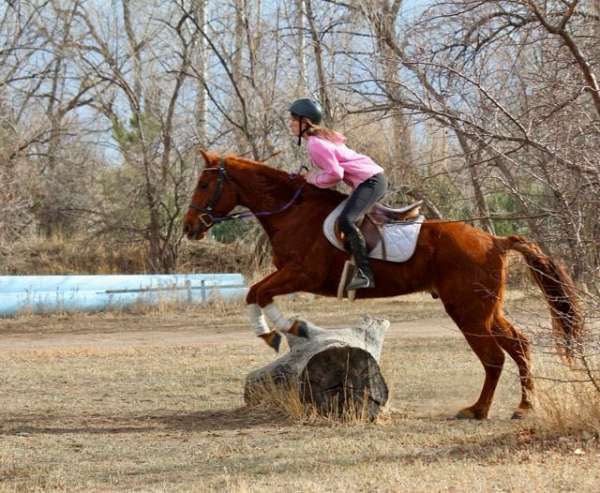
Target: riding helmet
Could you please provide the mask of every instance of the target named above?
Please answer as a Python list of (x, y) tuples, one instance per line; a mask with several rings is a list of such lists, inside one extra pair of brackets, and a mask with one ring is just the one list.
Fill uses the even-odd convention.
[(322, 121), (323, 113), (320, 103), (314, 100), (307, 98), (301, 98), (293, 102), (290, 107), (289, 110), (292, 115), (298, 117), (306, 117), (317, 126)]

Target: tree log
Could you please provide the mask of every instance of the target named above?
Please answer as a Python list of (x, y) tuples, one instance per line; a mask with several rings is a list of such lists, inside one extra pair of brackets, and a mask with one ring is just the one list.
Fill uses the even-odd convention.
[(251, 405), (267, 402), (267, 390), (290, 389), (298, 394), (300, 401), (305, 405), (313, 406), (318, 414), (337, 417), (367, 415), (371, 420), (375, 419), (388, 400), (388, 389), (378, 364), (382, 349), (385, 333), (389, 325), (388, 320), (365, 318), (359, 327), (327, 330), (320, 328), (309, 322), (302, 321), (308, 334), (307, 338), (296, 337), (290, 334), (286, 334), (290, 351), (268, 365), (252, 372), (246, 378), (244, 397), (246, 404)]

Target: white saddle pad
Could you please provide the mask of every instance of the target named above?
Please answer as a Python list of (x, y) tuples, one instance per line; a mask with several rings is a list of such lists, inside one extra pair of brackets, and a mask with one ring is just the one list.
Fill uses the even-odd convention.
[[(386, 224), (382, 226), (385, 248), (386, 258), (383, 257), (384, 247), (381, 241), (370, 253), (368, 257), (393, 262), (404, 262), (411, 258), (416, 248), (416, 244), (421, 226), (425, 219), (421, 214), (415, 219), (408, 222)], [(331, 244), (341, 250), (345, 250), (342, 244), (337, 238), (334, 231), (335, 224), (347, 200), (347, 198), (335, 208), (329, 215), (324, 222), (323, 227), (324, 234)]]

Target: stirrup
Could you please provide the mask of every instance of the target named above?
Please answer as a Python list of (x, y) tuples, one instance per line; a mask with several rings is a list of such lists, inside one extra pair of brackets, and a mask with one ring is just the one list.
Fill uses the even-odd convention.
[(346, 290), (349, 291), (360, 289), (370, 288), (374, 288), (375, 286), (374, 280), (371, 277), (364, 273), (362, 269), (357, 269), (353, 277), (346, 286)]

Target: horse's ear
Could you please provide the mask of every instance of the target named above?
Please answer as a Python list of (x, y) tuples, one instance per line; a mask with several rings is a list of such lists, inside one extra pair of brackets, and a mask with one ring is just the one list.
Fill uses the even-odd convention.
[(199, 147), (198, 152), (203, 158), (205, 162), (205, 167), (210, 167), (215, 159), (216, 159), (216, 155), (207, 150), (200, 148)]

